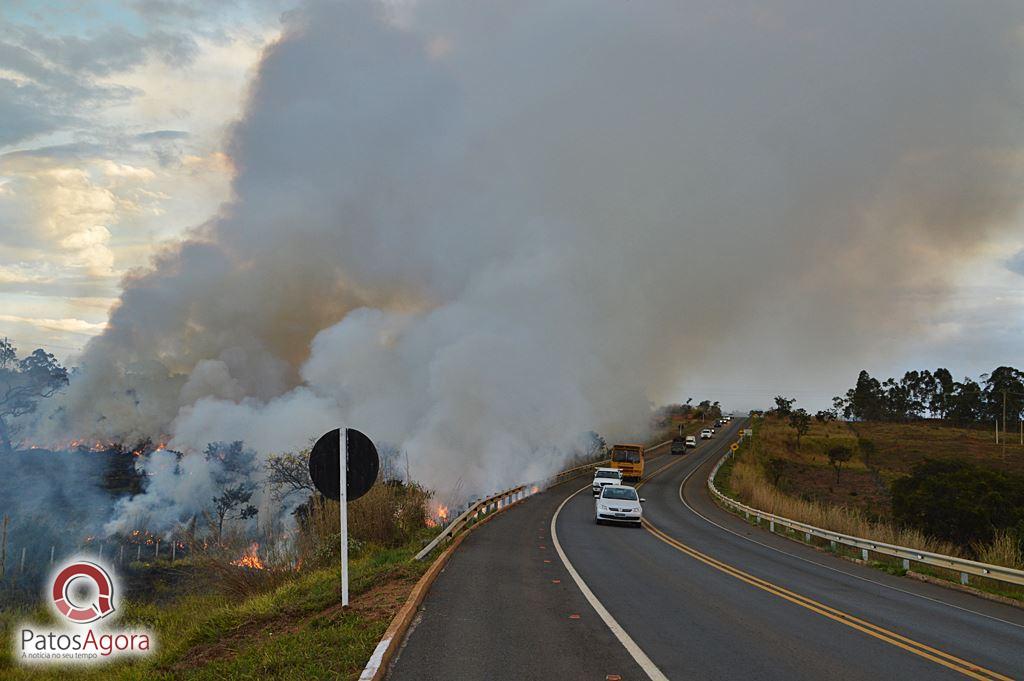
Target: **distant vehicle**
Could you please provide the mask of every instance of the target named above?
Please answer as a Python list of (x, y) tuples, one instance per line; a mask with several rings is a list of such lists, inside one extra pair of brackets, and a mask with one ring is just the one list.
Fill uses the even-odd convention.
[(611, 467), (621, 471), (624, 480), (639, 480), (643, 477), (644, 465), (644, 446), (635, 444), (617, 444), (612, 447), (611, 456)]
[(686, 454), (686, 440), (684, 437), (680, 437), (676, 436), (672, 441), (670, 450), (671, 454)]
[(690, 435), (685, 437), (685, 446), (688, 448), (695, 448), (697, 445), (696, 436)]
[(709, 428), (704, 428), (700, 433), (701, 439), (709, 439), (713, 438), (714, 434), (713, 430)]
[(634, 487), (622, 485), (609, 485), (602, 488), (600, 496), (595, 500), (595, 524), (602, 524), (606, 522), (630, 523), (637, 527), (641, 527), (642, 515), (641, 503), (646, 500), (639, 497)]
[(602, 487), (609, 485), (619, 485), (622, 481), (622, 473), (618, 469), (612, 468), (596, 468), (594, 478), (592, 484), (592, 492), (595, 497), (599, 496)]

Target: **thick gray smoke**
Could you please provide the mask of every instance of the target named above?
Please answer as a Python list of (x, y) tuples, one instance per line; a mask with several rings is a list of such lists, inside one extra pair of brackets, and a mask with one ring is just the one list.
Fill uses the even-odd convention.
[(107, 331), (89, 345), (65, 405), (60, 430), (103, 438), (169, 434), (176, 447), (201, 450), (207, 441), (240, 439), (264, 453), (296, 447), (341, 422), (408, 451), (413, 476), (438, 489), (485, 490), (550, 472), (590, 428), (614, 438), (642, 435), (651, 403), (675, 395), (700, 368), (738, 361), (736, 376), (771, 376), (765, 365), (784, 369), (794, 382), (834, 365), (848, 377), (861, 357), (912, 336), (922, 308), (942, 297), (948, 275), (992, 231), (1006, 227), (1018, 208), (1023, 6), (1018, 2), (800, 2), (527, 0), (504, 4), (440, 0), (422, 3), (312, 2), (286, 16), (283, 38), (267, 50), (229, 145), (237, 170), (233, 199), (185, 241), (168, 247), (152, 267), (128, 277)]

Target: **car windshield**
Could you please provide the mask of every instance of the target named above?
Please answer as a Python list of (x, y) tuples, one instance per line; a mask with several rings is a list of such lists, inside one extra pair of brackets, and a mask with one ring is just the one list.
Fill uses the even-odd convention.
[(616, 470), (614, 471), (598, 471), (595, 476), (595, 478), (617, 479), (615, 480), (621, 479), (621, 472)]
[(623, 500), (628, 500), (637, 501), (637, 494), (634, 488), (627, 487), (605, 487), (602, 493), (602, 498), (606, 499)]

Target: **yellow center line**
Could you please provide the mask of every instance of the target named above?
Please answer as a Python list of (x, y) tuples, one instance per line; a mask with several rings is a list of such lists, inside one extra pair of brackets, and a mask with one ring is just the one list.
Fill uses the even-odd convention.
[[(1011, 677), (1000, 674), (866, 621), (745, 572), (705, 554), (673, 538), (644, 518), (643, 524), (650, 533), (663, 542), (685, 554), (716, 569), (753, 586), (816, 613), (972, 678), (982, 680), (1012, 681)], [(676, 462), (663, 467), (639, 483), (638, 488), (663, 471), (673, 466)]]

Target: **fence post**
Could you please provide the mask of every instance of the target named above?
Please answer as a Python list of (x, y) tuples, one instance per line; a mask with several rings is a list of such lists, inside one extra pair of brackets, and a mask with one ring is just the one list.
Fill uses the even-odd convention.
[(137, 561), (141, 561), (141, 543), (137, 545)]
[(123, 543), (120, 547), (120, 551), (119, 564), (123, 565), (124, 559), (124, 546)]
[(157, 539), (155, 545), (155, 551), (154, 558), (158, 558), (159, 554), (160, 539)]
[(54, 559), (55, 547), (51, 546), (50, 558), (50, 562), (51, 566), (54, 562)]
[(21, 573), (24, 573), (25, 569), (26, 552), (26, 548), (24, 547), (23, 546), (21, 557), (21, 564), (20, 569)]

